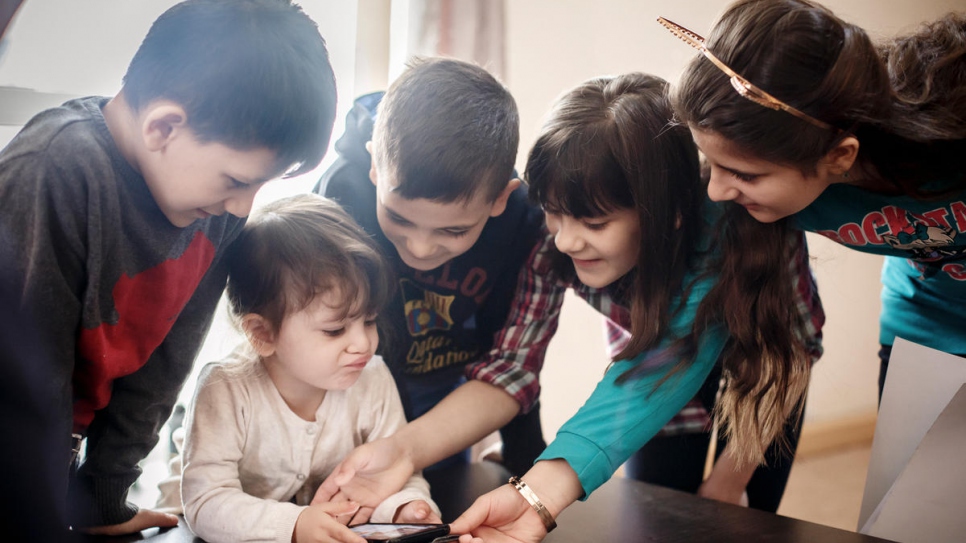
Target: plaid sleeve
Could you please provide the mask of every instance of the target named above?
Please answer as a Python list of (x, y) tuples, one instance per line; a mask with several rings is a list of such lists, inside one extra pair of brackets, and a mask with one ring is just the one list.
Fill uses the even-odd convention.
[(788, 234), (795, 238), (792, 242), (797, 249), (794, 258), (790, 260), (789, 271), (793, 277), (793, 284), (795, 292), (795, 306), (805, 324), (804, 341), (814, 364), (823, 354), (822, 337), (822, 330), (825, 320), (825, 315), (815, 279), (809, 264), (809, 254), (804, 231), (796, 230)]
[(478, 362), (467, 367), (467, 378), (483, 381), (502, 388), (519, 402), (523, 413), (529, 412), (535, 404), (540, 394), (539, 373), (543, 364), (547, 347), (558, 326), (559, 316), (567, 285), (550, 272), (550, 257), (553, 237), (545, 232), (544, 239), (535, 247), (519, 275), (515, 294), (505, 326), (496, 336), (492, 349)]

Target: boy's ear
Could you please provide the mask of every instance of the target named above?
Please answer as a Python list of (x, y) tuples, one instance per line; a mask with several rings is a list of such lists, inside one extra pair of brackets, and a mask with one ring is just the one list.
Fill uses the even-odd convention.
[[(375, 160), (371, 160), (371, 165), (369, 175), (371, 181), (374, 185), (378, 186), (378, 175), (375, 164)], [(368, 153), (372, 156), (372, 151), (373, 145), (371, 140), (366, 142), (365, 147)]]
[(183, 131), (188, 129), (187, 114), (181, 105), (168, 101), (162, 101), (151, 104), (143, 114), (141, 127), (143, 140), (146, 148), (151, 151), (158, 151), (164, 149), (169, 142), (180, 135)]
[(840, 175), (848, 171), (854, 163), (857, 157), (859, 149), (859, 143), (858, 139), (851, 135), (846, 137), (841, 141), (830, 151), (825, 156), (822, 161), (827, 167), (830, 174), (835, 175)]
[(242, 316), (241, 326), (249, 342), (252, 346), (257, 354), (263, 357), (271, 356), (275, 351), (275, 334), (271, 323), (260, 315), (251, 313)]
[(490, 216), (494, 217), (498, 216), (504, 212), (506, 208), (508, 200), (512, 192), (518, 188), (522, 182), (518, 177), (510, 180), (504, 190), (496, 198), (491, 209)]

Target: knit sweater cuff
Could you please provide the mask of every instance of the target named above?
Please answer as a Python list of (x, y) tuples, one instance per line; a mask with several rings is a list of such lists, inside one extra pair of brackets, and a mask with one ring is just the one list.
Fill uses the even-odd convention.
[(276, 543), (289, 543), (294, 540), (294, 534), (297, 520), (307, 507), (288, 503), (279, 503), (277, 509), (273, 510), (273, 524)]
[(120, 524), (129, 520), (135, 516), (139, 509), (134, 504), (127, 502), (127, 496), (130, 485), (129, 479), (125, 477), (114, 477), (100, 478), (80, 477), (71, 480), (68, 497), (69, 522), (73, 528), (82, 528)]

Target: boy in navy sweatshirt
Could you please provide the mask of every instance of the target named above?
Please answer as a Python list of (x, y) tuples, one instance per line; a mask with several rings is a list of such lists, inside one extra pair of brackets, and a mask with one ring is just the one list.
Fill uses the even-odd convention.
[(520, 272), (541, 235), (543, 216), (539, 208), (527, 202), (527, 188), (513, 175), (519, 137), (517, 104), (506, 88), (482, 67), (454, 59), (431, 58), (414, 61), (386, 92), (359, 97), (349, 115), (345, 135), (335, 144), (340, 159), (326, 172), (315, 190), (338, 201), (384, 249), (396, 272), (397, 294), (382, 315), (381, 330), (386, 336), (380, 351), (394, 374), (410, 423), (390, 439), (401, 447), (398, 456), (385, 446), (380, 454), (428, 468), (424, 474), (432, 484), (435, 468), (467, 460), (464, 448), (497, 429), (502, 431), (504, 464), (511, 472), (524, 473), (545, 446), (537, 408), (539, 364), (523, 366), (492, 350), (495, 337), (503, 331)]

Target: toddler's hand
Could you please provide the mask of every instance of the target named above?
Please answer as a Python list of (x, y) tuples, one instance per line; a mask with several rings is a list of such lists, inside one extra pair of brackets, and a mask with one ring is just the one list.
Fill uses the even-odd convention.
[(435, 514), (429, 504), (423, 500), (413, 500), (398, 508), (393, 520), (395, 523), (442, 523), (440, 517)]
[(293, 543), (327, 543), (331, 542), (350, 543), (366, 543), (365, 539), (350, 530), (345, 525), (359, 508), (359, 504), (351, 502), (326, 502), (311, 505), (302, 511), (296, 522), (292, 539)]

